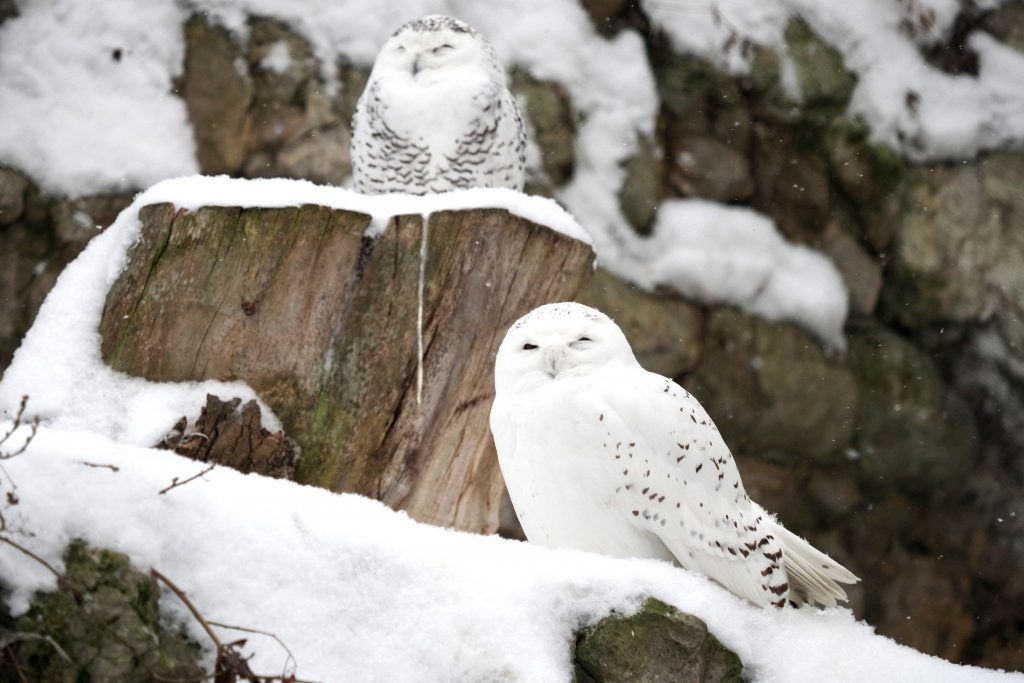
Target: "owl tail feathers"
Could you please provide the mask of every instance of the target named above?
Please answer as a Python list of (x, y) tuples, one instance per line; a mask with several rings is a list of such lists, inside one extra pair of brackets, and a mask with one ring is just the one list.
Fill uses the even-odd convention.
[(819, 551), (802, 538), (790, 532), (779, 524), (774, 535), (782, 542), (784, 563), (790, 585), (789, 598), (798, 605), (805, 603), (815, 603), (832, 608), (839, 601), (847, 601), (847, 594), (839, 584), (856, 584), (860, 579), (827, 555)]

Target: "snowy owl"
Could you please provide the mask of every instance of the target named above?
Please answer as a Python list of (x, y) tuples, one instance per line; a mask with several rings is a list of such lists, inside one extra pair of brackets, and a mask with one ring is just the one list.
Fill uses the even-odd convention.
[(642, 369), (621, 329), (603, 313), (573, 302), (540, 306), (510, 327), (496, 357), (496, 396), (489, 419), (500, 464), (514, 507), (529, 541), (552, 548), (571, 548), (621, 557), (661, 558), (708, 576), (738, 595), (761, 607), (811, 603), (832, 606), (847, 596), (838, 583), (856, 583), (857, 577), (780, 524), (746, 494), (735, 463), (716, 426), (695, 398), (672, 380)]
[(377, 58), (366, 87), (356, 107), (353, 123), (352, 159), (355, 190), (368, 194), (395, 192), (422, 194), (476, 187), (503, 187), (521, 190), (524, 185), (526, 136), (518, 106), (507, 88), (505, 74), (490, 44), (467, 24), (447, 16), (431, 15), (403, 25), (385, 44)]

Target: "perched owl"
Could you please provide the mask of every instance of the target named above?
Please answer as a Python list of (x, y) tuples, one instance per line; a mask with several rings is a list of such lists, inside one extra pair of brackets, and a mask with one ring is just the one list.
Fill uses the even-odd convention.
[(353, 121), (352, 159), (355, 190), (368, 194), (396, 192), (423, 194), (477, 187), (503, 187), (521, 190), (524, 185), (526, 137), (517, 103), (507, 88), (505, 74), (490, 44), (467, 24), (446, 16), (432, 15), (405, 24), (385, 44), (377, 58), (366, 87), (357, 105)]
[(496, 395), (490, 418), (501, 470), (528, 541), (549, 547), (585, 550), (618, 557), (662, 558), (709, 577), (760, 607), (813, 603), (832, 606), (847, 596), (839, 584), (859, 581), (852, 573), (786, 529), (746, 494), (734, 460), (713, 422), (695, 398), (672, 380), (642, 369), (620, 328), (601, 312), (576, 303), (542, 305), (512, 325), (496, 357)]

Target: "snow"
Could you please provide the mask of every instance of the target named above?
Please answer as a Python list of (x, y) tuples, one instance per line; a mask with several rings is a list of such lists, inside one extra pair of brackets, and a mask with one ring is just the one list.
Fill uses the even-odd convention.
[(18, 3), (20, 16), (0, 26), (0, 153), (0, 162), (23, 169), (49, 193), (74, 196), (143, 187), (167, 177), (198, 172), (194, 142), (183, 101), (172, 94), (172, 78), (181, 73), (184, 51), (181, 34), (186, 12), (175, 2), (138, 3), (131, 0), (107, 0), (95, 3), (72, 0)]
[(734, 305), (766, 319), (800, 322), (830, 347), (842, 349), (845, 344), (843, 329), (848, 307), (848, 296), (839, 272), (829, 259), (806, 246), (785, 242), (771, 220), (749, 209), (725, 206), (704, 200), (668, 200), (659, 211), (651, 238), (643, 243), (644, 250), (624, 275), (645, 287), (668, 286), (687, 297), (706, 302)]
[[(737, 74), (750, 67), (736, 39), (730, 49), (724, 49), (732, 34), (787, 56), (783, 34), (788, 21), (798, 16), (804, 19), (816, 34), (841, 54), (845, 67), (859, 77), (849, 104), (849, 114), (863, 118), (871, 128), (873, 141), (888, 145), (915, 161), (972, 158), (982, 151), (1024, 144), (1024, 55), (1001, 44), (979, 30), (968, 37), (969, 46), (979, 54), (979, 76), (948, 74), (925, 62), (918, 45), (935, 43), (949, 32), (960, 8), (954, 0), (917, 0), (909, 4), (887, 0), (861, 0), (857, 2), (824, 2), (809, 0), (643, 0), (643, 5), (655, 24), (667, 32), (677, 50), (708, 59)], [(933, 25), (928, 29), (918, 25), (910, 37), (899, 26), (908, 17), (903, 5), (933, 12)], [(912, 92), (918, 98), (913, 106), (907, 99)], [(986, 6), (993, 7), (1000, 3), (987, 1)]]
[(279, 40), (271, 46), (267, 53), (260, 62), (260, 66), (265, 69), (278, 74), (286, 73), (291, 67), (292, 63), (292, 59), (287, 42), (283, 40)]
[[(570, 681), (569, 643), (574, 630), (615, 610), (632, 611), (646, 595), (655, 596), (703, 619), (714, 634), (741, 657), (755, 682), (848, 681), (1024, 681), (1024, 676), (954, 665), (879, 637), (844, 609), (775, 611), (755, 608), (701, 577), (654, 560), (619, 560), (579, 552), (547, 550), (528, 544), (420, 525), (372, 500), (219, 468), (162, 496), (157, 491), (202, 470), (203, 465), (166, 452), (123, 445), (89, 432), (73, 432), (43, 427), (26, 453), (4, 463), (22, 502), (3, 511), (18, 540), (59, 567), (62, 550), (75, 537), (129, 554), (137, 568), (157, 568), (185, 591), (207, 619), (270, 631), (280, 637), (294, 653), (299, 678), (330, 681), (468, 680), (472, 681)], [(34, 590), (54, 590), (53, 576), (17, 552), (0, 547), (0, 574), (13, 590), (7, 600), (14, 611), (24, 611)], [(270, 638), (247, 634), (256, 672), (280, 674), (286, 655)], [(171, 594), (164, 590), (160, 605), (187, 624), (198, 643), (209, 641)], [(84, 466), (83, 462), (115, 465), (120, 471)]]
[[(91, 241), (82, 254), (65, 269), (45, 301), (0, 384), (0, 414), (12, 414), (22, 395), (31, 394), (31, 412), (61, 428), (73, 430), (88, 429), (129, 444), (151, 445), (157, 442), (181, 415), (195, 419), (207, 393), (248, 399), (257, 397), (245, 384), (209, 381), (169, 384), (154, 383), (114, 372), (102, 362), (98, 330), (107, 293), (123, 268), (128, 248), (135, 242), (139, 231), (138, 210), (145, 205), (166, 202), (191, 211), (202, 206), (280, 207), (315, 204), (372, 215), (371, 228), (379, 232), (394, 215), (425, 214), (446, 210), (491, 207), (503, 209), (587, 243), (587, 234), (553, 201), (502, 189), (476, 189), (429, 196), (391, 195), (364, 196), (341, 188), (321, 186), (305, 181), (278, 179), (248, 180), (197, 176), (164, 181), (141, 193), (112, 226)], [(278, 428), (277, 419), (266, 405), (260, 404), (269, 428)]]

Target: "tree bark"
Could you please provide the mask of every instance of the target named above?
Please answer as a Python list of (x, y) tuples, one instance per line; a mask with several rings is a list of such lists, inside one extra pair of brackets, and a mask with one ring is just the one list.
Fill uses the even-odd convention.
[[(377, 240), (364, 237), (369, 216), (317, 206), (274, 209), (206, 207), (193, 212), (158, 203), (140, 210), (141, 237), (129, 254), (127, 266), (108, 294), (101, 327), (103, 358), (114, 369), (155, 381), (238, 380), (248, 383), (282, 420), (286, 434), (300, 445), (296, 481), (374, 497), (422, 521), (478, 532), (495, 531), (503, 487), (487, 422), (493, 391), (493, 358), (509, 324), (539, 304), (571, 299), (592, 266), (590, 247), (499, 209), (433, 213), (425, 236), (421, 216), (396, 216)], [(420, 263), (424, 266), (422, 308), (423, 388), (417, 397)]]

